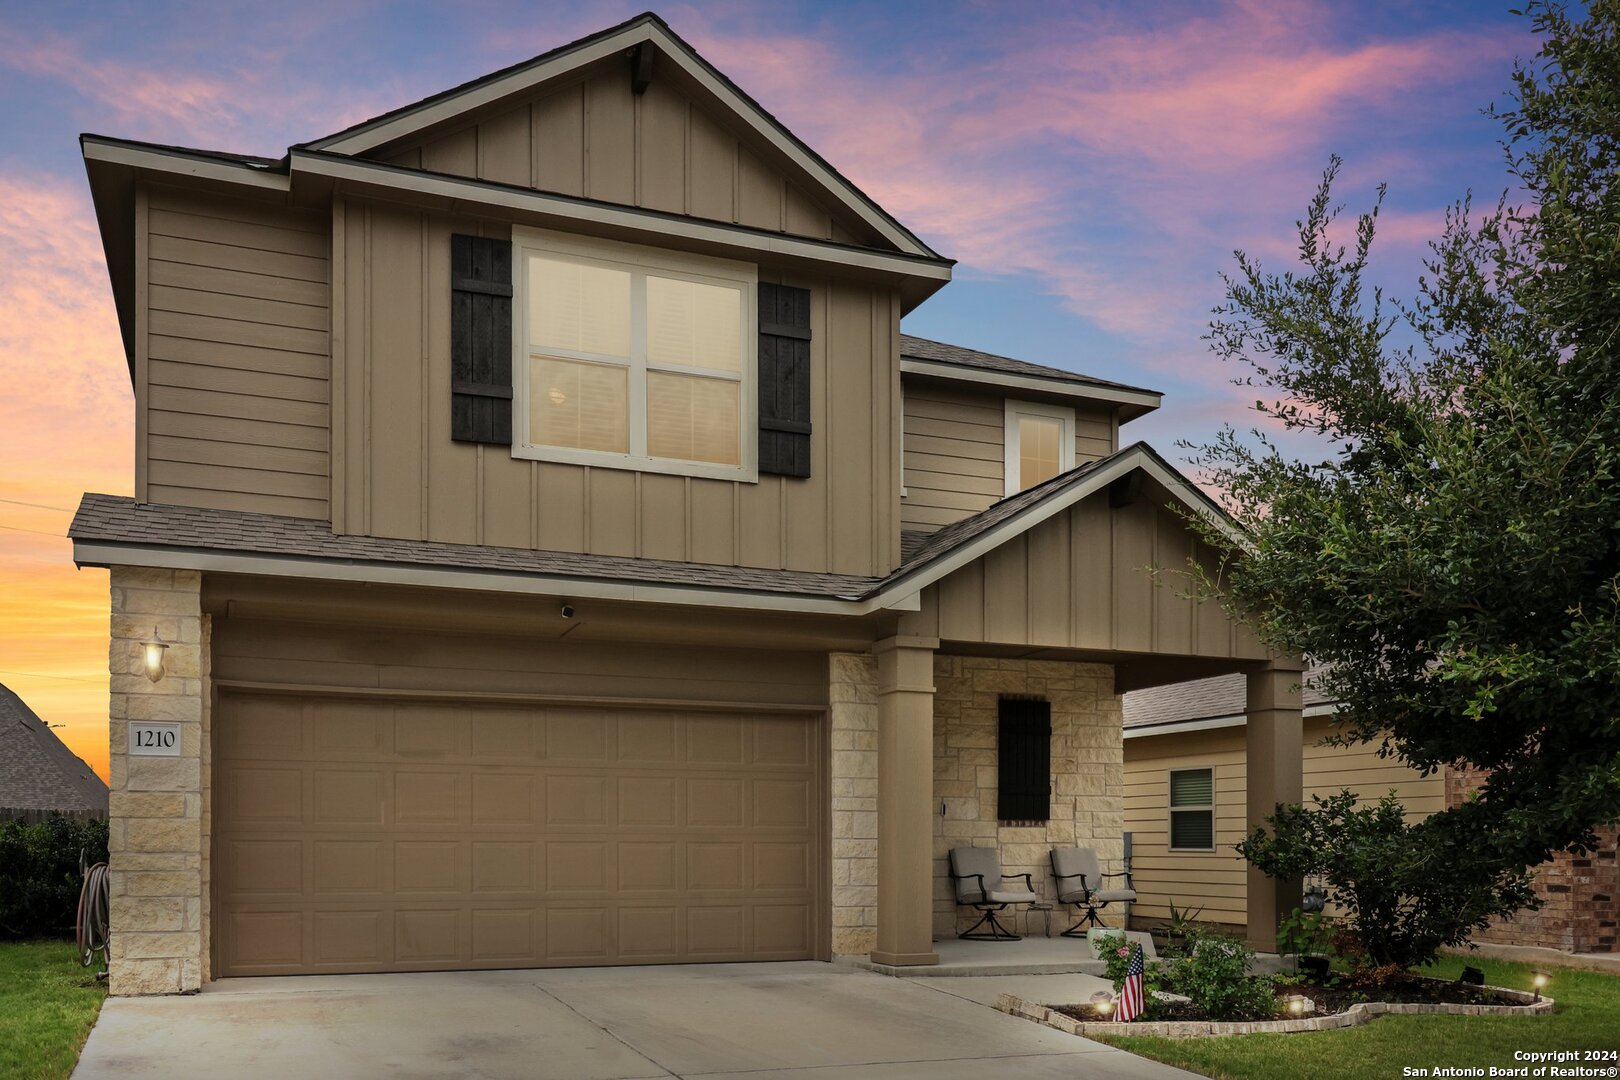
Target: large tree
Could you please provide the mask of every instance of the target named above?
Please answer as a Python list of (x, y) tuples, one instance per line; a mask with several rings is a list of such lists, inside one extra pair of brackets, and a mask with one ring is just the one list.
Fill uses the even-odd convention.
[[(1508, 107), (1496, 111), (1516, 191), (1483, 216), (1455, 206), (1409, 301), (1392, 300), (1366, 280), (1383, 194), (1358, 219), (1353, 242), (1335, 244), (1334, 160), (1300, 227), (1300, 266), (1277, 275), (1241, 253), (1209, 335), (1215, 353), (1242, 365), (1277, 438), (1228, 430), (1194, 452), (1253, 539), (1214, 588), (1275, 647), (1326, 663), (1325, 691), (1340, 703), (1341, 739), (1374, 742), (1425, 772), (1468, 763), (1490, 771), (1476, 796), (1411, 830), (1416, 857), (1486, 899), (1470, 904), (1449, 899), (1457, 925), (1430, 938), (1460, 940), (1492, 914), (1524, 903), (1523, 873), (1554, 853), (1593, 844), (1595, 828), (1620, 816), (1620, 311), (1620, 0), (1596, 0), (1578, 17), (1559, 3), (1535, 3), (1526, 13), (1544, 43), (1537, 56), (1515, 67)], [(1272, 860), (1269, 870), (1300, 872), (1302, 865)]]

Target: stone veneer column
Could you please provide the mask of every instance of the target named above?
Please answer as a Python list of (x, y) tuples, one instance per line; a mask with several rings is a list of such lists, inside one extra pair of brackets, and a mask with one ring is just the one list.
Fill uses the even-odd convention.
[(878, 744), (877, 665), (874, 657), (866, 653), (832, 653), (829, 657), (829, 713), (831, 748), (832, 837), (831, 841), (832, 953), (841, 956), (867, 956), (877, 944)]
[[(1277, 660), (1264, 669), (1248, 673), (1246, 718), (1247, 820), (1248, 832), (1265, 825), (1265, 819), (1281, 804), (1301, 803), (1303, 790), (1301, 665)], [(1303, 884), (1297, 879), (1271, 879), (1251, 865), (1247, 865), (1247, 938), (1249, 946), (1260, 952), (1275, 952), (1278, 922), (1300, 904)]]
[(875, 963), (910, 966), (939, 963), (932, 946), (933, 696), (933, 662), (938, 640), (895, 636), (874, 645), (878, 671), (878, 884), (877, 945), (870, 957)]
[[(207, 844), (208, 624), (200, 609), (200, 572), (111, 567), (110, 674), (110, 993), (123, 995), (195, 992), (208, 977), (208, 848)], [(180, 757), (129, 756), (127, 727), (130, 720), (171, 721), (181, 724)], [(167, 645), (164, 677), (155, 684), (144, 675), (143, 645), (155, 632)]]

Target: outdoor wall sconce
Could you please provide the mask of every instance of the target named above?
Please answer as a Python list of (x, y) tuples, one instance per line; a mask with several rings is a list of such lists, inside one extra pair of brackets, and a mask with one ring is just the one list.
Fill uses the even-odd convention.
[(159, 682), (164, 676), (164, 656), (169, 644), (161, 641), (155, 626), (153, 639), (143, 644), (144, 664), (144, 670), (147, 677), (153, 683)]
[(1532, 972), (1532, 979), (1534, 991), (1534, 1000), (1540, 1002), (1542, 991), (1546, 988), (1549, 978), (1546, 972), (1539, 971)]

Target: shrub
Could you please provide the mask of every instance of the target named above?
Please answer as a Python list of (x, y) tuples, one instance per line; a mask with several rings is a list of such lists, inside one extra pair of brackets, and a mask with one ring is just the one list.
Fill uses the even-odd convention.
[[(1116, 996), (1123, 987), (1132, 952), (1137, 946), (1122, 933), (1115, 932), (1099, 936), (1096, 940), (1096, 947), (1106, 966), (1105, 977), (1112, 983)], [(1153, 993), (1161, 987), (1160, 964), (1148, 960), (1145, 964), (1143, 981), (1144, 1005), (1141, 1019), (1153, 1019), (1161, 1005)]]
[(1408, 825), (1400, 802), (1391, 793), (1375, 803), (1358, 806), (1356, 794), (1348, 791), (1315, 799), (1315, 807), (1284, 806), (1268, 819), (1272, 833), (1259, 829), (1237, 846), (1240, 854), (1270, 877), (1290, 878), (1321, 875), (1329, 886), (1329, 899), (1346, 909), (1346, 933), (1338, 936), (1335, 948), (1355, 967), (1415, 967), (1433, 962), (1441, 947), (1462, 945), (1495, 916), (1509, 915), (1534, 900), (1521, 873), (1502, 871), (1482, 837), (1467, 838), (1453, 830), (1434, 831), (1440, 815)]
[(28, 825), (18, 821), (0, 822), (0, 937), (24, 938), (71, 935), (75, 927), (77, 906), (81, 889), (80, 858), (82, 850), (88, 865), (107, 860), (108, 824), (104, 821), (83, 822), (56, 815), (43, 822)]
[(1273, 979), (1266, 977), (1250, 977), (1249, 970), (1255, 955), (1244, 943), (1234, 938), (1210, 932), (1197, 932), (1189, 957), (1167, 960), (1163, 966), (1163, 981), (1166, 989), (1185, 996), (1210, 1020), (1234, 1020), (1267, 1018), (1278, 1012)]

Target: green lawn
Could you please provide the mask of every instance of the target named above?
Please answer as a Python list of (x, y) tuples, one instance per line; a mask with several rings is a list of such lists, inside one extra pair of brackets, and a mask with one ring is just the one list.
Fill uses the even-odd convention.
[(106, 997), (105, 985), (94, 978), (93, 969), (79, 965), (72, 941), (33, 941), (25, 942), (0, 942), (0, 1076), (8, 1080), (60, 1080), (69, 1076)]
[[(1149, 1037), (1109, 1037), (1106, 1041), (1138, 1054), (1217, 1078), (1296, 1080), (1303, 1078), (1401, 1078), (1403, 1068), (1512, 1067), (1525, 1064), (1514, 1060), (1515, 1051), (1612, 1050), (1620, 1046), (1620, 977), (1549, 967), (1550, 983), (1546, 992), (1558, 1001), (1556, 1012), (1551, 1017), (1383, 1016), (1356, 1028), (1316, 1033), (1199, 1038), (1180, 1040)], [(1528, 965), (1446, 957), (1429, 972), (1437, 977), (1454, 978), (1469, 961), (1484, 969), (1488, 984), (1529, 990), (1532, 969)], [(1606, 1070), (1616, 1064), (1612, 1060), (1587, 1063)]]

